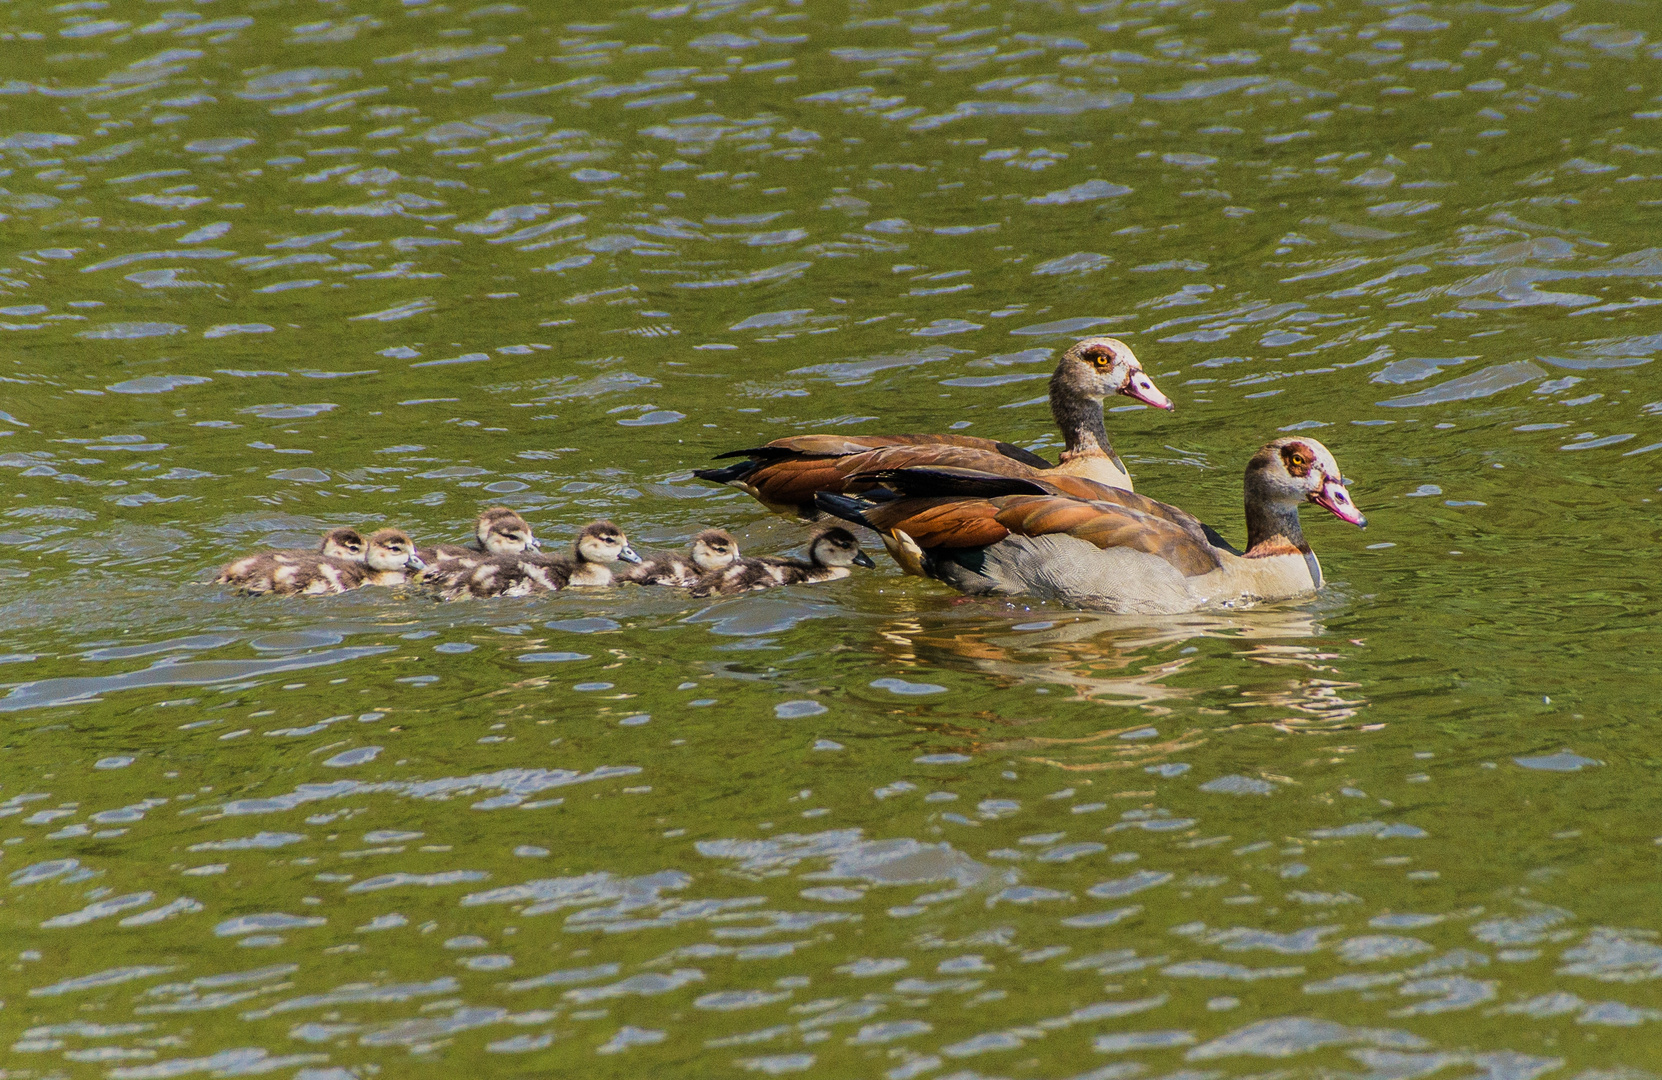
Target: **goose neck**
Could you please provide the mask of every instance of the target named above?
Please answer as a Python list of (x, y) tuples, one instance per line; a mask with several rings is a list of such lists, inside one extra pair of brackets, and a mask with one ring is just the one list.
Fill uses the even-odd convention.
[(1064, 461), (1079, 457), (1113, 457), (1113, 451), (1105, 428), (1102, 402), (1080, 394), (1053, 378), (1050, 393), (1050, 406), (1055, 421), (1065, 440)]
[(1283, 494), (1265, 489), (1263, 483), (1255, 483), (1256, 477), (1249, 473), (1246, 485), (1245, 508), (1247, 531), (1247, 559), (1298, 553), (1309, 554), (1311, 549), (1302, 532), (1298, 514), (1299, 502), (1287, 500)]

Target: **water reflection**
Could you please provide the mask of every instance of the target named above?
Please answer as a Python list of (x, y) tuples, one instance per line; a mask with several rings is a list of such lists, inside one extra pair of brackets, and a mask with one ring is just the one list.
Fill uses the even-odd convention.
[[(1285, 607), (1230, 615), (1128, 616), (1030, 608), (1015, 618), (988, 619), (983, 604), (963, 604), (949, 620), (912, 618), (884, 625), (880, 630), (883, 653), (901, 664), (928, 669), (944, 667), (978, 671), (1001, 677), (1003, 685), (1046, 684), (1072, 690), (1072, 700), (1098, 700), (1120, 705), (1146, 707), (1193, 698), (1198, 690), (1164, 683), (1192, 666), (1193, 641), (1214, 638), (1228, 641), (1315, 637), (1325, 632), (1316, 615)], [(1300, 647), (1260, 645), (1245, 655), (1300, 654)], [(1312, 654), (1313, 659), (1333, 659), (1331, 654)], [(1153, 707), (1150, 714), (1163, 715), (1167, 710)]]
[[(1605, 1078), (1653, 1072), (1661, 958), (1652, 907), (1654, 634), (1640, 543), (1654, 534), (1658, 253), (1635, 228), (1654, 203), (1654, 32), (1627, 6), (1120, 3), (978, 8), (694, 3), (576, 13), (533, 5), (412, 3), (358, 11), (105, 2), (8, 11), (0, 174), (0, 333), (7, 345), (0, 429), (0, 654), (10, 738), (0, 781), (0, 840), (12, 928), (7, 1068), (120, 1079), (272, 1072), (319, 1080), (384, 1071), (631, 1075), (652, 1070), (911, 1078), (1347, 1075)], [(236, 550), (310, 542), (327, 526), (403, 527), (424, 543), (463, 538), (479, 508), (505, 501), (555, 539), (602, 515), (666, 548), (719, 524), (759, 555), (799, 546), (802, 530), (689, 478), (714, 452), (810, 430), (969, 432), (1051, 449), (1052, 425), (1034, 386), (1060, 345), (1091, 330), (1125, 336), (1179, 401), (1177, 414), (1109, 417), (1140, 489), (1221, 522), (1235, 520), (1239, 454), (1274, 431), (1325, 428), (1382, 509), (1365, 537), (1321, 540), (1331, 587), (1312, 605), (1216, 617), (1130, 620), (971, 602), (889, 575), (712, 604), (641, 590), (458, 607), (387, 589), (307, 603), (245, 603), (204, 583)]]

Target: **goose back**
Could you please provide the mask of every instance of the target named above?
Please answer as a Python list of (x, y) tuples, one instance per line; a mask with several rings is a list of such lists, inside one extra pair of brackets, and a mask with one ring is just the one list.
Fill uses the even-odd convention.
[(802, 435), (719, 456), (745, 459), (724, 468), (694, 470), (699, 478), (738, 487), (774, 511), (809, 518), (817, 517), (816, 492), (846, 494), (869, 490), (870, 483), (857, 477), (880, 468), (947, 466), (973, 468), (984, 472), (1033, 478), (1052, 475), (1085, 478), (1111, 487), (1130, 489), (1131, 477), (1109, 443), (1102, 416), (1105, 397), (1122, 394), (1164, 409), (1172, 404), (1154, 385), (1131, 350), (1116, 338), (1092, 337), (1076, 343), (1060, 359), (1050, 381), (1050, 408), (1066, 443), (1058, 464), (1010, 443), (970, 436), (917, 434), (886, 436)]

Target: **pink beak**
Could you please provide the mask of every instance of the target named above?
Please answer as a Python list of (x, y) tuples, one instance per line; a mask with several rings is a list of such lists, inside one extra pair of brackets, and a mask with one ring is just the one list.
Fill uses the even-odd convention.
[(1125, 395), (1159, 409), (1170, 410), (1174, 408), (1173, 402), (1155, 386), (1150, 377), (1144, 371), (1135, 371), (1120, 392)]
[(1365, 528), (1367, 523), (1365, 518), (1350, 498), (1348, 492), (1339, 479), (1325, 478), (1321, 490), (1310, 495), (1310, 501), (1326, 509), (1343, 521)]

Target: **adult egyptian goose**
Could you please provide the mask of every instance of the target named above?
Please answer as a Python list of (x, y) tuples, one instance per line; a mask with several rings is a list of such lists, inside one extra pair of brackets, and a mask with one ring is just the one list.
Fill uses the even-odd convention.
[(874, 569), (875, 563), (861, 550), (855, 535), (841, 527), (832, 527), (817, 534), (810, 542), (807, 559), (781, 558), (740, 558), (727, 566), (707, 573), (690, 590), (691, 596), (730, 595), (785, 585), (815, 583), (840, 579), (850, 575), (850, 564)]
[(424, 568), (409, 537), (398, 529), (383, 529), (374, 533), (366, 540), (363, 561), (350, 561), (319, 554), (307, 554), (302, 557), (267, 560), (243, 579), (235, 582), (243, 592), (288, 595), (314, 595), (337, 594), (367, 585), (389, 586), (403, 584), (408, 578), (408, 572)]
[(527, 553), (487, 556), (470, 565), (452, 564), (423, 579), (436, 587), (443, 598), (452, 600), (471, 597), (520, 596), (572, 587), (604, 587), (614, 583), (614, 566), (620, 561), (633, 564), (641, 562), (622, 530), (609, 521), (598, 521), (585, 526), (576, 537), (571, 557)]
[(486, 555), (511, 555), (538, 549), (540, 545), (527, 522), (516, 512), (509, 508), (500, 506), (486, 509), (479, 514), (475, 524), (475, 546), (440, 544), (420, 549), (418, 555), (428, 567), (433, 568), (460, 561), (473, 564)]
[(621, 581), (638, 584), (692, 587), (706, 574), (727, 567), (740, 557), (737, 542), (727, 531), (719, 529), (710, 529), (699, 533), (693, 540), (686, 555), (670, 552), (658, 554), (614, 575)]
[(365, 539), (356, 529), (342, 526), (325, 533), (316, 549), (275, 549), (244, 556), (224, 566), (215, 579), (217, 583), (244, 587), (247, 583), (265, 580), (279, 566), (294, 564), (321, 556), (348, 562), (362, 562), (365, 551)]
[(1044, 481), (943, 470), (905, 469), (870, 478), (886, 485), (865, 499), (824, 493), (818, 503), (826, 512), (876, 529), (901, 565), (970, 594), (1027, 596), (1111, 612), (1166, 614), (1235, 607), (1311, 594), (1323, 585), (1323, 574), (1297, 520), (1299, 505), (1308, 501), (1359, 527), (1367, 522), (1350, 498), (1334, 456), (1315, 439), (1292, 437), (1268, 443), (1249, 460), (1244, 479), (1247, 548), (1243, 554), (1230, 547), (1216, 532), (1182, 510), (1127, 491), (1091, 501), (1070, 497)]
[[(1092, 336), (1076, 343), (1061, 358), (1048, 386), (1051, 411), (1067, 445), (1056, 464), (1012, 444), (981, 438), (947, 435), (853, 436), (818, 434), (783, 438), (757, 448), (729, 452), (718, 457), (747, 459), (719, 469), (694, 470), (699, 478), (738, 487), (775, 512), (817, 517), (814, 496), (819, 492), (847, 493), (866, 490), (870, 485), (850, 478), (880, 468), (935, 466), (966, 468), (1021, 477), (1074, 476), (1130, 491), (1132, 479), (1108, 440), (1103, 417), (1104, 400), (1118, 394), (1163, 409), (1173, 408), (1171, 400), (1155, 386), (1130, 348), (1118, 339)], [(878, 450), (885, 454), (880, 462), (872, 456)]]

